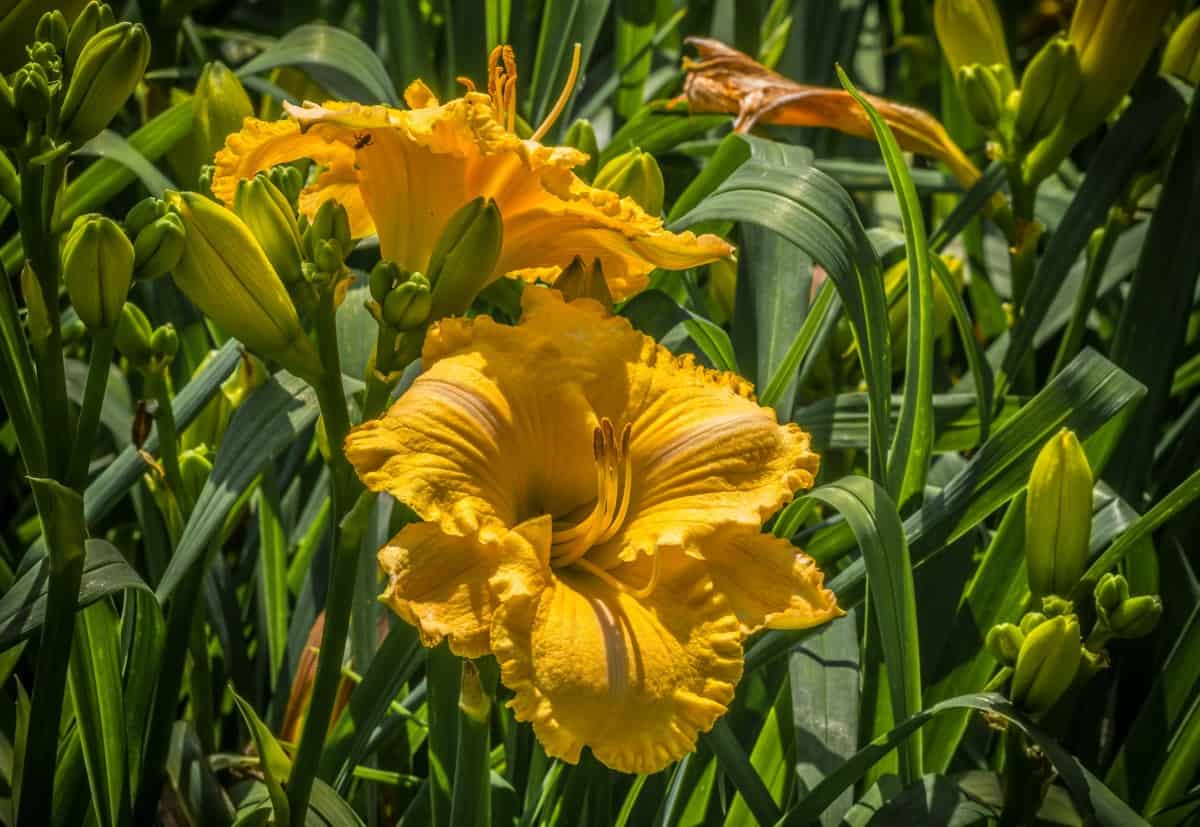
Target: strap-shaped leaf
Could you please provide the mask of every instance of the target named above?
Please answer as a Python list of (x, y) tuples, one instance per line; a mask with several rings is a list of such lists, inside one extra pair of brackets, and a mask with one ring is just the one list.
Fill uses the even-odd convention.
[(308, 24), (295, 29), (238, 69), (240, 75), (257, 74), (279, 66), (300, 65), (306, 67), (326, 88), (351, 100), (382, 103), (395, 105), (399, 99), (391, 79), (379, 58), (366, 44), (345, 30), (322, 24)]

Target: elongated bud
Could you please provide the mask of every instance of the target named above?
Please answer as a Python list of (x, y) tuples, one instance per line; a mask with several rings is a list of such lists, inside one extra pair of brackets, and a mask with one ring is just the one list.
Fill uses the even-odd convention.
[(1019, 651), (1012, 682), (1011, 699), (1037, 718), (1044, 716), (1069, 688), (1079, 669), (1082, 645), (1077, 618), (1073, 616), (1060, 616), (1040, 624), (1027, 635)]
[(432, 295), (429, 281), (421, 273), (413, 273), (410, 277), (393, 287), (387, 294), (382, 304), (382, 317), (389, 326), (401, 331), (413, 330), (428, 322), (432, 305)]
[(76, 18), (70, 28), (64, 55), (66, 72), (70, 73), (77, 63), (87, 42), (100, 31), (114, 24), (115, 20), (111, 7), (107, 4), (91, 0)]
[(234, 209), (256, 238), (284, 283), (289, 284), (300, 279), (302, 259), (300, 234), (295, 212), (286, 195), (262, 172), (253, 178), (240, 180), (234, 198)]
[(182, 256), (186, 239), (186, 232), (179, 216), (174, 213), (168, 213), (142, 229), (137, 235), (134, 242), (134, 277), (139, 280), (149, 280), (161, 277), (174, 269)]
[(153, 353), (151, 345), (153, 330), (148, 319), (142, 310), (131, 302), (127, 302), (123, 305), (116, 330), (114, 343), (117, 351), (125, 357), (135, 369), (144, 370), (148, 365)]
[(573, 170), (583, 181), (592, 182), (598, 168), (599, 151), (598, 142), (593, 127), (589, 121), (581, 118), (576, 120), (568, 130), (563, 140), (563, 144), (584, 152), (590, 157), (587, 163)]
[(1114, 637), (1130, 639), (1143, 637), (1151, 633), (1161, 617), (1162, 611), (1161, 599), (1156, 595), (1142, 595), (1125, 599), (1108, 616), (1108, 625)]
[(1051, 133), (1062, 121), (1079, 91), (1082, 79), (1076, 46), (1069, 39), (1059, 36), (1048, 41), (1029, 63), (1023, 75), (1014, 128), (1014, 136), (1018, 144), (1031, 145)]
[(85, 143), (104, 129), (123, 106), (140, 81), (149, 60), (150, 41), (141, 24), (116, 23), (100, 31), (86, 43), (73, 70), (61, 110), (61, 127), (63, 134), (77, 144)]
[(1026, 555), (1030, 587), (1035, 597), (1070, 594), (1086, 567), (1092, 515), (1092, 474), (1084, 451), (1072, 431), (1064, 429), (1043, 447), (1036, 460), (1029, 480), (1026, 508)]
[(11, 147), (18, 145), (25, 136), (25, 125), (17, 107), (13, 89), (4, 76), (0, 74), (0, 145)]
[(1019, 624), (1019, 628), (1023, 635), (1028, 636), (1035, 628), (1048, 620), (1046, 615), (1040, 612), (1028, 612), (1022, 618)]
[(135, 236), (154, 221), (170, 212), (165, 202), (158, 198), (152, 196), (144, 199), (136, 204), (127, 212), (124, 223), (126, 228), (130, 235)]
[(648, 213), (656, 216), (661, 213), (664, 197), (664, 184), (661, 171), (655, 158), (649, 154), (635, 148), (614, 158), (605, 164), (595, 176), (594, 187), (613, 191), (620, 195), (632, 198)]
[(333, 272), (340, 268), (346, 256), (352, 251), (354, 244), (350, 232), (350, 226), (347, 212), (339, 202), (328, 200), (322, 203), (302, 234), (302, 245), (305, 258), (316, 264), (319, 269), (328, 272)]
[(1161, 71), (1165, 74), (1173, 75), (1184, 80), (1193, 86), (1200, 85), (1200, 8), (1192, 11), (1180, 24), (1171, 35), (1162, 58)]
[(1019, 627), (1010, 623), (1004, 623), (993, 626), (988, 632), (985, 644), (988, 650), (1003, 666), (1015, 666), (1025, 637)]
[(18, 70), (13, 78), (12, 87), (16, 108), (26, 121), (38, 121), (45, 117), (49, 110), (50, 100), (50, 89), (43, 67), (37, 64), (31, 63)]
[(1129, 598), (1130, 592), (1126, 578), (1120, 574), (1106, 573), (1098, 580), (1094, 590), (1094, 599), (1098, 617), (1104, 620), (1123, 602)]
[(431, 255), (427, 277), (431, 283), (433, 300), (430, 316), (431, 320), (464, 313), (470, 306), (476, 295), (489, 280), (499, 258), (503, 237), (503, 225), (499, 208), (493, 200), (478, 197), (462, 207), (449, 219)]
[(36, 349), (40, 350), (51, 333), (51, 325), (48, 307), (45, 302), (40, 283), (35, 272), (27, 261), (23, 267), (20, 276), (20, 284), (27, 312), (26, 321), (31, 341)]
[(952, 70), (956, 73), (961, 67), (972, 64), (999, 65), (1011, 84), (1012, 72), (1002, 19), (992, 0), (934, 0), (933, 20), (937, 38)]
[(39, 20), (35, 29), (35, 40), (51, 44), (57, 51), (61, 52), (66, 48), (69, 30), (65, 16), (60, 10), (56, 9), (43, 14)]
[(208, 457), (208, 449), (204, 446), (183, 450), (179, 456), (179, 464), (180, 476), (190, 501), (195, 502), (199, 497), (202, 490), (212, 471), (212, 464)]
[(80, 318), (92, 332), (110, 330), (116, 325), (132, 279), (135, 255), (133, 246), (118, 224), (105, 216), (91, 214), (78, 217), (68, 234), (63, 252), (63, 273), (67, 291)]
[(278, 361), (290, 371), (307, 379), (319, 376), (320, 362), (302, 327), (286, 290), (261, 247), (244, 223), (232, 211), (196, 193), (167, 192), (166, 201), (180, 213), (187, 235), (183, 254), (174, 272), (175, 282), (194, 304), (229, 334), (239, 339), (251, 350)]
[(252, 102), (237, 75), (220, 62), (210, 62), (204, 66), (196, 82), (193, 98), (193, 128), (187, 137), (168, 157), (178, 180), (191, 184), (198, 181), (203, 167), (213, 162), (214, 154), (223, 147), (227, 136), (241, 129), (244, 119), (254, 113)]
[(1002, 116), (1007, 95), (993, 69), (979, 64), (971, 64), (958, 69), (957, 80), (958, 88), (966, 109), (971, 116), (978, 124), (986, 129), (994, 128)]
[(297, 168), (287, 165), (280, 165), (270, 169), (267, 174), (272, 182), (286, 198), (294, 213), (297, 209), (299, 196), (305, 184), (304, 177)]

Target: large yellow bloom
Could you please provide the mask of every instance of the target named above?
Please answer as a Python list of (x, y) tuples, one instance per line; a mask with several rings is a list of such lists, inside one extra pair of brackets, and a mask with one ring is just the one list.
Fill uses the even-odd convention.
[(404, 94), (409, 110), (341, 102), (286, 107), (290, 118), (272, 123), (248, 118), (241, 132), (231, 135), (216, 157), (212, 188), (215, 196), (231, 204), (238, 180), (278, 164), (308, 157), (325, 168), (301, 196), (301, 210), (310, 216), (324, 200), (336, 199), (346, 206), (356, 238), (377, 232), (383, 256), (412, 271), (424, 271), (443, 226), (456, 210), (479, 195), (495, 199), (504, 220), (504, 245), (492, 278), (507, 275), (551, 281), (578, 255), (586, 262), (599, 259), (613, 298), (624, 299), (645, 288), (652, 268), (683, 269), (731, 256), (734, 249), (717, 236), (667, 232), (660, 218), (648, 214), (632, 199), (588, 186), (570, 171), (588, 160), (588, 155), (568, 147), (552, 147), (514, 135), (515, 67), (510, 51), (493, 51), (489, 94), (476, 92), (468, 81), (465, 95), (442, 104), (420, 80), (411, 84)]
[(773, 410), (759, 406), (744, 379), (698, 367), (689, 357), (676, 357), (589, 299), (566, 303), (554, 289), (526, 289), (521, 323), (512, 327), (485, 318), (444, 320), (430, 328), (422, 359), (425, 371), (383, 418), (356, 427), (345, 442), (346, 454), (367, 486), (409, 504), (424, 522), (408, 525), (378, 554), (389, 582), (383, 599), (433, 646), (446, 637), (452, 650), (465, 657), (496, 655), (518, 719), (530, 721), (549, 754), (574, 762), (585, 745), (605, 764), (621, 771), (651, 773), (684, 755), (726, 709), (742, 670), (742, 640), (760, 627), (808, 628), (841, 614), (813, 561), (786, 541), (761, 533), (762, 522), (814, 478), (818, 463), (807, 434), (794, 424), (778, 425)]

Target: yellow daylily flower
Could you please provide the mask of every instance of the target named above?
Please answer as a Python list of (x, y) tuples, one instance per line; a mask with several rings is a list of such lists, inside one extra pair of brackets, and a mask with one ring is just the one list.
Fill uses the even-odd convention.
[(310, 216), (323, 201), (336, 198), (348, 209), (355, 238), (378, 233), (382, 255), (411, 271), (424, 271), (440, 232), (455, 211), (478, 196), (490, 197), (499, 205), (504, 223), (504, 245), (492, 278), (507, 275), (551, 281), (576, 257), (600, 261), (614, 299), (624, 299), (645, 288), (652, 268), (683, 269), (731, 256), (734, 249), (718, 236), (668, 232), (659, 216), (646, 213), (633, 199), (587, 185), (571, 171), (589, 158), (574, 148), (545, 146), (539, 142), (560, 108), (527, 140), (514, 134), (516, 69), (510, 48), (496, 48), (490, 59), (489, 93), (476, 92), (471, 81), (460, 79), (469, 90), (461, 97), (443, 103), (418, 79), (404, 92), (408, 110), (343, 102), (287, 106), (288, 119), (271, 123), (250, 118), (216, 156), (212, 188), (215, 195), (230, 204), (238, 181), (277, 164), (308, 158), (325, 168), (301, 196), (300, 209)]
[(423, 521), (403, 528), (378, 554), (389, 581), (383, 599), (432, 646), (444, 639), (462, 657), (496, 656), (518, 720), (531, 721), (548, 754), (575, 763), (584, 745), (614, 770), (653, 773), (693, 749), (696, 737), (724, 713), (742, 671), (742, 640), (761, 627), (807, 629), (841, 614), (815, 563), (787, 541), (761, 533), (762, 523), (802, 488), (811, 486), (818, 464), (807, 433), (757, 404), (745, 379), (696, 366), (690, 357), (676, 357), (589, 298), (567, 303), (556, 289), (526, 289), (521, 323), (511, 327), (486, 318), (444, 320), (430, 327), (422, 357), (424, 372), (384, 417), (353, 429), (345, 444), (346, 455), (370, 490), (386, 491), (412, 508)]

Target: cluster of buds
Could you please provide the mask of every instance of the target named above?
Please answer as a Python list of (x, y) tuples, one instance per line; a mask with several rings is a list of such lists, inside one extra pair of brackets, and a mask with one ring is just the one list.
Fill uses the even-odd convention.
[(349, 218), (345, 208), (337, 201), (329, 200), (322, 203), (310, 219), (303, 218), (300, 230), (301, 248), (306, 262), (302, 268), (305, 280), (316, 286), (344, 282), (346, 273), (345, 260), (355, 246), (351, 233)]
[(134, 261), (133, 278), (140, 280), (151, 280), (162, 276), (172, 271), (182, 257), (186, 235), (181, 217), (159, 199), (151, 197), (139, 202), (126, 214), (125, 229), (133, 238)]
[(934, 6), (934, 24), (936, 33), (952, 72), (965, 107), (973, 119), (988, 131), (999, 131), (1011, 117), (1007, 102), (1016, 87), (1001, 16), (991, 0), (937, 0)]
[(1111, 639), (1133, 639), (1146, 636), (1154, 629), (1162, 613), (1161, 599), (1156, 595), (1142, 595), (1132, 596), (1127, 580), (1121, 574), (1105, 573), (1095, 585), (1094, 594), (1096, 614), (1096, 623), (1088, 637), (1088, 648), (1098, 651)]
[(29, 141), (32, 151), (41, 152), (51, 149), (61, 140), (77, 146), (86, 142), (107, 127), (139, 83), (149, 60), (150, 41), (142, 25), (116, 21), (109, 5), (92, 0), (70, 25), (60, 9), (44, 13), (35, 28), (35, 41), (25, 49), (29, 60), (13, 74), (10, 82), (0, 77), (0, 142), (13, 148)]
[(118, 352), (127, 359), (132, 367), (145, 375), (162, 375), (170, 366), (178, 351), (178, 336), (172, 324), (153, 327), (144, 312), (132, 302), (125, 302), (122, 308), (115, 332), (115, 345)]
[(371, 271), (368, 282), (371, 300), (367, 302), (367, 309), (381, 326), (400, 332), (405, 332), (419, 329), (428, 322), (432, 305), (432, 292), (430, 282), (423, 274), (409, 272), (387, 259), (379, 261)]

